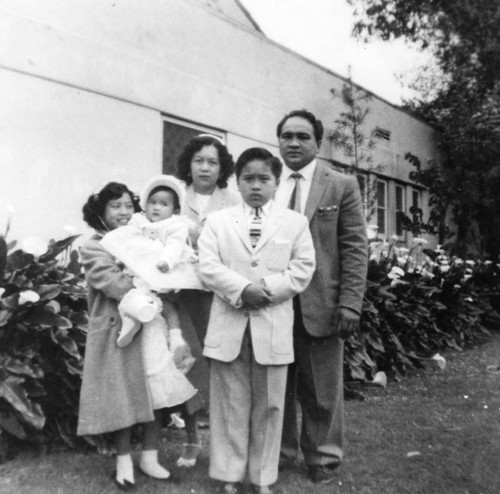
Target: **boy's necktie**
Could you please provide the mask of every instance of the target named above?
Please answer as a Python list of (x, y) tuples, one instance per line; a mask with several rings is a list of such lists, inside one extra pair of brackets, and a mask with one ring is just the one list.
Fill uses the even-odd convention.
[(300, 180), (303, 178), (301, 174), (297, 172), (295, 172), (290, 175), (295, 181), (295, 186), (292, 193), (288, 207), (288, 208), (300, 213), (301, 211), (301, 189)]
[(255, 214), (251, 222), (250, 227), (250, 239), (252, 247), (255, 247), (260, 239), (262, 226), (262, 218), (260, 214), (261, 207), (257, 207), (255, 210)]

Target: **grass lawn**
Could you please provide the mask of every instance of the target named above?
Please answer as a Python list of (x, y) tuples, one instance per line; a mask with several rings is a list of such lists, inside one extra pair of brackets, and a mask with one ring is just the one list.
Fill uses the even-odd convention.
[[(280, 479), (274, 490), (278, 494), (326, 493), (387, 494), (500, 494), (500, 333), (494, 333), (490, 341), (461, 353), (456, 352), (444, 354), (448, 365), (443, 371), (430, 364), (426, 370), (407, 377), (402, 383), (390, 383), (387, 389), (370, 388), (363, 391), (368, 398), (364, 401), (348, 401), (345, 408), (347, 449), (344, 463), (338, 474), (338, 481), (326, 486), (314, 486), (306, 479), (304, 465), (280, 473)], [(68, 450), (41, 456), (26, 453), (0, 466), (0, 494), (92, 494), (117, 492), (110, 479), (115, 459), (95, 454), (79, 454)], [(164, 483), (136, 474), (137, 492), (145, 493), (200, 494), (214, 492), (214, 485), (207, 479), (208, 453), (206, 447), (199, 464), (176, 484)], [(169, 429), (164, 431), (161, 453), (164, 464), (172, 467), (181, 450), (184, 437), (182, 432)], [(205, 432), (204, 441), (207, 447), (208, 436)]]

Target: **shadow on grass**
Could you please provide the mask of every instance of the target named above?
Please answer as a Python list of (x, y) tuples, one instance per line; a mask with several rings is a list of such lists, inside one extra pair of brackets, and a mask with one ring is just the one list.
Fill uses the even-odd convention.
[[(345, 408), (347, 449), (344, 463), (335, 482), (326, 486), (313, 486), (306, 478), (304, 465), (280, 473), (280, 479), (274, 490), (278, 494), (327, 493), (388, 494), (497, 494), (500, 490), (500, 334), (494, 334), (490, 342), (463, 352), (446, 354), (447, 366), (444, 370), (429, 367), (406, 378), (400, 383), (389, 383), (387, 390), (368, 388), (366, 401), (347, 401)], [(115, 459), (94, 453), (84, 454), (65, 451), (41, 456), (26, 452), (14, 460), (0, 465), (0, 493), (7, 494), (91, 494), (118, 492), (110, 478)], [(178, 483), (156, 481), (136, 472), (137, 493), (199, 494), (216, 492), (216, 485), (208, 479), (208, 433), (203, 431), (204, 449), (196, 468), (177, 473)], [(167, 429), (162, 433), (161, 462), (175, 472), (175, 462), (181, 452), (185, 436), (182, 431)]]

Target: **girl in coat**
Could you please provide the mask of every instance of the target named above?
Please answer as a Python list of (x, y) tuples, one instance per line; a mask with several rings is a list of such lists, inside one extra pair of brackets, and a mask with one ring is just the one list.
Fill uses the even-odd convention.
[(83, 208), (84, 219), (95, 231), (95, 235), (81, 246), (80, 252), (81, 260), (85, 269), (88, 291), (89, 326), (88, 330), (79, 410), (78, 435), (90, 435), (114, 432), (117, 457), (115, 483), (119, 488), (128, 489), (134, 486), (134, 472), (130, 449), (131, 430), (134, 424), (143, 424), (143, 446), (139, 467), (143, 472), (152, 477), (164, 480), (170, 478), (170, 472), (158, 464), (158, 440), (161, 427), (161, 413), (154, 406), (153, 399), (146, 372), (142, 331), (125, 348), (119, 348), (116, 343), (121, 327), (121, 320), (118, 310), (118, 304), (129, 291), (134, 288), (132, 277), (124, 270), (124, 266), (103, 248), (99, 241), (104, 234), (127, 224), (134, 212), (140, 211), (139, 200), (124, 183), (110, 182), (97, 193), (90, 196)]

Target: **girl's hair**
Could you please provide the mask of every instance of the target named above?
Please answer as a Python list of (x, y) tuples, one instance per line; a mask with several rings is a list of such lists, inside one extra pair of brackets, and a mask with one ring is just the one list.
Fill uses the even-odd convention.
[(174, 199), (174, 210), (178, 212), (180, 211), (180, 202), (178, 194), (170, 187), (162, 185), (153, 188), (149, 194), (146, 203), (153, 194), (160, 191), (171, 193)]
[(91, 195), (89, 197), (82, 209), (84, 221), (92, 228), (98, 231), (102, 231), (106, 229), (106, 226), (103, 219), (105, 208), (109, 201), (121, 198), (125, 193), (129, 194), (133, 204), (135, 213), (141, 211), (139, 203), (139, 197), (131, 191), (125, 184), (118, 182), (109, 182), (98, 192)]
[(277, 181), (279, 181), (282, 171), (282, 164), (279, 159), (272, 155), (273, 154), (264, 148), (254, 147), (246, 150), (241, 154), (236, 163), (235, 167), (237, 180), (239, 178), (243, 169), (249, 162), (256, 160), (262, 161), (271, 168), (271, 170)]
[(185, 147), (178, 160), (177, 167), (177, 177), (182, 180), (188, 185), (192, 184), (193, 180), (191, 176), (191, 162), (194, 154), (206, 146), (214, 146), (218, 151), (220, 166), (220, 174), (216, 184), (220, 188), (226, 188), (228, 184), (228, 180), (234, 171), (234, 162), (232, 156), (228, 151), (227, 147), (217, 138), (209, 135), (201, 135), (193, 138)]

